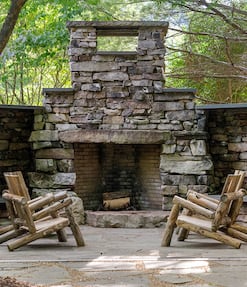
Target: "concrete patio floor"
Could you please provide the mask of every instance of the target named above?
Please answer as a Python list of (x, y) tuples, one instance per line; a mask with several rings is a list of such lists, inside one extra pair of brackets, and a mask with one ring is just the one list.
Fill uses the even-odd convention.
[(235, 249), (207, 239), (192, 234), (186, 242), (179, 242), (174, 238), (171, 247), (160, 247), (163, 228), (128, 229), (122, 228), (99, 228), (82, 225), (81, 229), (87, 246), (77, 248), (73, 236), (69, 234), (68, 242), (58, 244), (55, 236), (33, 242), (29, 245), (11, 252), (8, 251), (6, 244), (0, 245), (0, 276), (4, 277), (8, 276), (35, 284), (41, 284), (45, 286), (68, 287), (99, 287), (104, 286), (113, 287), (133, 287), (188, 286), (192, 287), (199, 286), (223, 286), (227, 287), (238, 286), (247, 287), (247, 245), (243, 244), (240, 249)]

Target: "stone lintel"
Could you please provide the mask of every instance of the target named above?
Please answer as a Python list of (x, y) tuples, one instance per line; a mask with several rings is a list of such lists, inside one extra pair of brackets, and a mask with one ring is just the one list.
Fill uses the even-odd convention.
[(85, 28), (91, 27), (96, 29), (97, 33), (97, 36), (138, 36), (138, 32), (141, 28), (144, 29), (154, 29), (158, 28), (163, 30), (166, 35), (169, 23), (165, 21), (69, 21), (66, 25), (68, 29)]
[(114, 30), (118, 31), (116, 30), (123, 29), (138, 29), (143, 27), (147, 28), (158, 27), (163, 27), (167, 30), (169, 23), (166, 21), (68, 21), (66, 26), (68, 27), (66, 28), (76, 28), (89, 27), (93, 27), (97, 29)]
[(59, 138), (63, 141), (69, 143), (104, 143), (127, 144), (160, 144), (164, 143), (171, 138), (171, 132), (167, 131), (152, 131), (144, 130), (140, 131), (134, 130), (136, 131), (128, 130), (112, 130), (108, 131), (104, 130), (75, 130), (71, 131), (64, 131), (59, 133)]

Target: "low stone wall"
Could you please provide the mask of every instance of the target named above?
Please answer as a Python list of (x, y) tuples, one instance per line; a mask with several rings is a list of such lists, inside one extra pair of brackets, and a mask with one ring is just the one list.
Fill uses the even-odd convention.
[(31, 143), (28, 140), (33, 129), (34, 115), (37, 111), (44, 109), (41, 107), (9, 106), (5, 105), (1, 105), (0, 108), (0, 188), (1, 192), (6, 187), (6, 183), (3, 174), (4, 172), (11, 171), (19, 170), (23, 172), (26, 182), (27, 180), (27, 173), (34, 170), (34, 163)]
[(224, 105), (211, 105), (199, 107), (204, 109), (207, 114), (208, 119), (209, 145), (209, 151), (212, 157), (214, 164), (214, 168), (215, 190), (221, 190), (223, 184), (228, 173), (233, 173), (235, 169), (243, 170), (247, 170), (247, 104), (226, 104)]

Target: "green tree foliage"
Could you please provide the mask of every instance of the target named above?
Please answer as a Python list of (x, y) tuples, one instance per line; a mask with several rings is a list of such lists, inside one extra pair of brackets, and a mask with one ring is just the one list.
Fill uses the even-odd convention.
[[(43, 87), (71, 87), (67, 48), (69, 41), (69, 35), (65, 25), (68, 20), (97, 20), (101, 21), (116, 20), (162, 20), (169, 21), (170, 25), (169, 32), (166, 40), (167, 52), (165, 63), (166, 87), (197, 87), (199, 97), (209, 101), (224, 102), (240, 102), (246, 100), (247, 62), (246, 42), (247, 38), (247, 5), (245, 0), (198, 0), (120, 0), (116, 1), (108, 0), (29, 0), (23, 7), (11, 38), (0, 59), (0, 103), (7, 104), (19, 104), (40, 105), (42, 100), (41, 92)], [(98, 43), (100, 50), (134, 50), (136, 39), (104, 39)], [(10, 4), (10, 0), (0, 0), (0, 25), (4, 22)]]
[[(4, 51), (0, 60), (0, 102), (6, 104), (25, 104), (34, 105), (41, 104), (41, 92), (43, 87), (57, 87), (70, 86), (70, 81), (69, 66), (67, 54), (67, 48), (69, 41), (69, 36), (66, 27), (66, 22), (77, 17), (81, 19), (85, 7), (78, 2), (68, 0), (64, 1), (33, 0), (27, 2), (20, 15), (12, 37)], [(4, 0), (1, 4), (1, 11), (6, 11), (8, 2)], [(1, 20), (3, 21), (4, 17), (2, 13)]]
[(175, 0), (159, 1), (160, 10), (167, 11), (172, 11), (173, 19), (170, 26), (170, 38), (167, 39), (167, 60), (169, 63), (166, 73), (167, 80), (165, 85), (179, 87), (184, 86), (188, 86), (197, 88), (200, 100), (212, 102), (242, 102), (247, 100), (247, 23), (246, 19), (247, 13), (247, 5), (246, 1), (231, 0), (227, 1), (183, 0), (179, 1)]

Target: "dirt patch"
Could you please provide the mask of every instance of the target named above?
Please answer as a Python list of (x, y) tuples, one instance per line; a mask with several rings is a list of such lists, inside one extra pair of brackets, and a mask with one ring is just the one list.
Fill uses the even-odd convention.
[(34, 285), (30, 283), (16, 280), (15, 278), (7, 277), (0, 277), (0, 287), (42, 287), (42, 285)]

